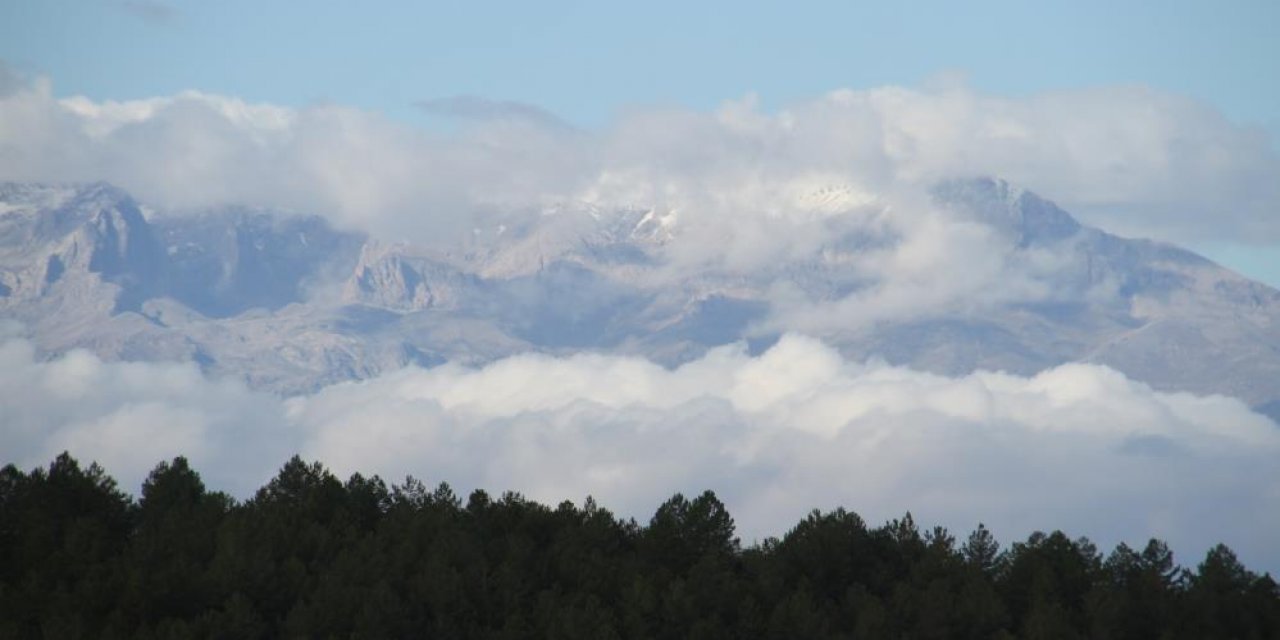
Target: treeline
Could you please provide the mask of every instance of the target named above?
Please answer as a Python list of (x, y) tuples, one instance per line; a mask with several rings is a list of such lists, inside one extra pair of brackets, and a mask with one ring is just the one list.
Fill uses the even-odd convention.
[(710, 491), (691, 500), (678, 495), (661, 505), (646, 526), (618, 518), (592, 501), (547, 507), (510, 492), (495, 499), (479, 490), (462, 500), (443, 484), (432, 491), (411, 478), (396, 486), (356, 474), (344, 483), (318, 464), (294, 458), (247, 502), (208, 490), (182, 457), (155, 467), (135, 502), (96, 464), (85, 469), (65, 453), (48, 466), (25, 473), (11, 465), (0, 470), (0, 638), (586, 638), (1280, 638), (1280, 590), (1271, 578), (1249, 572), (1225, 546), (1212, 549), (1193, 571), (1178, 567), (1166, 545), (1153, 539), (1139, 550), (1122, 545), (1104, 556), (1087, 539), (1038, 533), (1003, 550), (983, 526), (960, 541), (940, 527), (921, 532), (909, 515), (874, 528), (850, 511), (813, 512), (781, 538), (742, 548), (729, 513)]

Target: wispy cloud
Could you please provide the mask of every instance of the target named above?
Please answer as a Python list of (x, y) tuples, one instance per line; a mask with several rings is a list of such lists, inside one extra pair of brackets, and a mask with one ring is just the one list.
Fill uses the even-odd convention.
[(125, 12), (143, 21), (153, 25), (169, 25), (174, 23), (181, 17), (178, 9), (170, 4), (156, 0), (125, 0), (118, 3), (118, 7)]
[(427, 114), (459, 119), (483, 121), (519, 120), (538, 125), (559, 128), (569, 128), (569, 125), (553, 113), (535, 105), (515, 101), (495, 100), (472, 95), (459, 95), (418, 101), (413, 104)]
[(26, 88), (27, 83), (23, 77), (4, 60), (0, 58), (0, 99), (7, 98)]

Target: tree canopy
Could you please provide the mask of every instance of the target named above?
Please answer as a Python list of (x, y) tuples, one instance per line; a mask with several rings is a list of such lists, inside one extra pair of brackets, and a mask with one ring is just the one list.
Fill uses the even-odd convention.
[(342, 482), (321, 464), (294, 457), (250, 499), (242, 502), (208, 489), (183, 457), (156, 465), (136, 500), (122, 492), (103, 469), (62, 454), (47, 467), (24, 472), (12, 465), (0, 469), (0, 638), (593, 638), (1280, 638), (1280, 589), (1271, 577), (1249, 571), (1226, 546), (1213, 547), (1195, 567), (1180, 567), (1165, 543), (1154, 539), (1135, 549), (1123, 543), (1104, 556), (1088, 539), (1038, 532), (1005, 548), (981, 525), (961, 542), (942, 527), (921, 531), (910, 514), (873, 528), (851, 511), (812, 512), (783, 536), (743, 548), (726, 508), (710, 490), (691, 500), (678, 494), (658, 507), (647, 525), (616, 517), (589, 497), (581, 507), (566, 501), (552, 508), (511, 492), (495, 497), (477, 490), (463, 500), (445, 483), (432, 490), (412, 477), (397, 485), (357, 474)]

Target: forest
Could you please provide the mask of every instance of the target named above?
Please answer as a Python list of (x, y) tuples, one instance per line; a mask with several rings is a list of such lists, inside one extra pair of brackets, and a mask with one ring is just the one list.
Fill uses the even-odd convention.
[(645, 524), (618, 517), (591, 499), (546, 506), (511, 492), (495, 497), (478, 490), (461, 499), (444, 483), (433, 489), (410, 477), (399, 485), (357, 474), (343, 481), (319, 463), (293, 458), (249, 499), (241, 501), (206, 487), (184, 457), (157, 464), (133, 499), (97, 463), (86, 467), (64, 452), (45, 468), (0, 470), (0, 638), (583, 638), (1280, 638), (1280, 589), (1270, 576), (1251, 572), (1224, 546), (1213, 547), (1194, 567), (1183, 568), (1159, 539), (1102, 553), (1087, 538), (1041, 532), (1003, 547), (983, 525), (960, 539), (943, 528), (920, 528), (909, 515), (872, 527), (852, 511), (812, 512), (779, 538), (743, 546), (730, 514), (713, 493), (669, 498)]

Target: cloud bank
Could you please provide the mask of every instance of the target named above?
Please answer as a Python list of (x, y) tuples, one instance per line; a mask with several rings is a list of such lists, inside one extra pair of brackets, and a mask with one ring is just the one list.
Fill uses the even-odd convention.
[(1262, 130), (1238, 126), (1203, 104), (1141, 87), (1094, 88), (1011, 98), (983, 95), (963, 86), (841, 90), (767, 114), (751, 98), (726, 103), (716, 112), (653, 109), (630, 112), (600, 131), (574, 131), (529, 105), (468, 98), (426, 101), (428, 109), (467, 116), (466, 127), (454, 134), (433, 134), (365, 111), (330, 105), (290, 108), (195, 92), (124, 102), (55, 97), (50, 81), (42, 79), (0, 92), (0, 178), (43, 181), (110, 180), (165, 209), (199, 208), (233, 202), (323, 213), (340, 224), (390, 238), (424, 241), (467, 231), (493, 209), (531, 209), (566, 201), (678, 209), (682, 224), (723, 239), (739, 253), (762, 250), (781, 223), (812, 222), (813, 206), (798, 206), (796, 195), (833, 185), (876, 197), (915, 192), (941, 178), (979, 174), (1000, 176), (1039, 192), (1110, 230), (1177, 241), (1263, 243), (1280, 242), (1280, 157)]
[(643, 520), (671, 493), (714, 489), (726, 500), (746, 540), (780, 534), (811, 508), (845, 505), (875, 522), (912, 510), (917, 519), (967, 531), (982, 519), (1007, 542), (1038, 528), (1061, 528), (1107, 545), (1157, 536), (1169, 540), (1188, 563), (1218, 540), (1233, 546), (1249, 565), (1280, 571), (1280, 470), (1280, 428), (1234, 399), (1158, 393), (1105, 367), (1070, 363), (1029, 377), (983, 372), (953, 379), (875, 363), (851, 363), (819, 341), (791, 334), (759, 357), (731, 345), (673, 370), (628, 357), (582, 354), (564, 358), (536, 355), (513, 356), (479, 369), (447, 365), (428, 370), (411, 367), (368, 381), (330, 386), (313, 395), (282, 400), (232, 382), (206, 379), (191, 364), (105, 363), (82, 351), (41, 362), (25, 339), (10, 339), (0, 347), (0, 447), (21, 466), (45, 463), (63, 449), (100, 462), (133, 489), (156, 461), (178, 454), (188, 455), (210, 484), (245, 495), (267, 480), (291, 452), (323, 461), (341, 475), (358, 471), (449, 482), (457, 488), (515, 489), (544, 502), (593, 495), (604, 503)]

